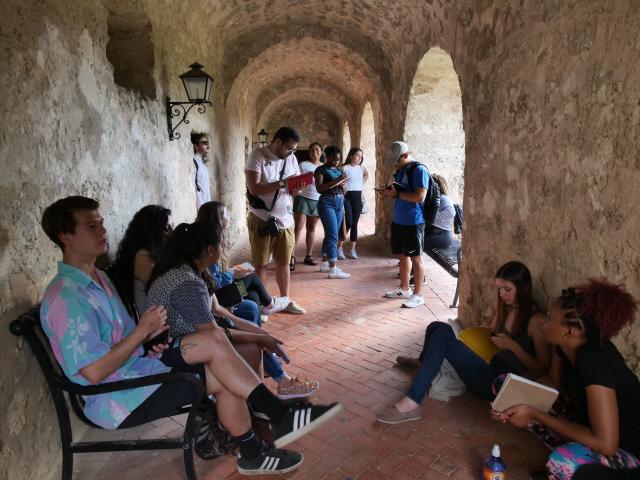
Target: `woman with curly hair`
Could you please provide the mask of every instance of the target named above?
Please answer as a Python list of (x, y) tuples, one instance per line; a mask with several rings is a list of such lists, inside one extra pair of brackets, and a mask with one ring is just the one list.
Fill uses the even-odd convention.
[(628, 476), (617, 477), (613, 470), (629, 470), (640, 467), (640, 383), (610, 339), (633, 322), (637, 307), (637, 301), (620, 286), (601, 280), (590, 279), (585, 283), (565, 290), (552, 304), (548, 318), (543, 327), (543, 334), (547, 341), (556, 347), (551, 370), (551, 381), (568, 397), (567, 418), (556, 417), (526, 405), (515, 406), (501, 413), (494, 412), (495, 418), (519, 427), (543, 427), (562, 439), (552, 452), (546, 465), (548, 471), (539, 477), (556, 480), (588, 478), (633, 478)]
[(170, 221), (171, 210), (159, 205), (147, 205), (137, 212), (129, 224), (121, 241), (118, 246), (115, 262), (107, 271), (130, 314), (137, 321), (139, 317), (138, 312), (144, 312), (146, 300), (146, 287), (162, 247), (167, 237), (173, 230)]

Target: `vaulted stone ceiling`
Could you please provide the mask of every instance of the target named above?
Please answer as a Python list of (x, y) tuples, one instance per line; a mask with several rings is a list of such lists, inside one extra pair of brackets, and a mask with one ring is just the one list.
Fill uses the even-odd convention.
[(255, 128), (276, 106), (296, 100), (309, 101), (330, 110), (343, 121), (356, 122), (366, 102), (370, 101), (376, 114), (385, 108), (394, 96), (391, 87), (394, 78), (404, 66), (396, 64), (397, 60), (411, 55), (414, 44), (421, 44), (434, 30), (443, 31), (442, 23), (455, 20), (449, 18), (453, 2), (422, 0), (402, 0), (395, 2), (380, 0), (290, 2), (286, 0), (266, 1), (211, 1), (203, 2), (192, 3), (193, 11), (208, 24), (208, 42), (213, 50), (220, 51), (218, 90), (227, 109), (249, 113), (253, 118)]

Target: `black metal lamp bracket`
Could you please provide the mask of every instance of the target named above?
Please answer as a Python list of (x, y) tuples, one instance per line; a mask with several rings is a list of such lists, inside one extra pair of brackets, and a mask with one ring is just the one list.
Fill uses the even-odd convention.
[[(181, 138), (181, 134), (175, 130), (182, 124), (190, 124), (189, 120), (187, 118), (188, 113), (195, 107), (197, 106), (198, 113), (203, 114), (206, 110), (206, 105), (212, 105), (211, 101), (185, 102), (172, 102), (170, 97), (166, 96), (166, 103), (167, 127), (168, 129), (169, 139), (172, 140)], [(172, 118), (179, 117), (181, 118), (175, 126), (172, 125)]]

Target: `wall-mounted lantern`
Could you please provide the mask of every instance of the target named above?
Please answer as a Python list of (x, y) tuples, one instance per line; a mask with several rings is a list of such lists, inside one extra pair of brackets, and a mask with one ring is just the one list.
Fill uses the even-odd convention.
[[(181, 138), (181, 134), (175, 131), (182, 123), (189, 124), (187, 116), (193, 107), (197, 105), (197, 111), (202, 114), (206, 110), (205, 105), (213, 105), (209, 100), (212, 90), (213, 78), (203, 70), (203, 66), (198, 63), (194, 63), (189, 67), (192, 69), (179, 76), (183, 83), (188, 99), (186, 102), (172, 102), (169, 96), (166, 97), (167, 126), (170, 140)], [(174, 117), (181, 117), (175, 126), (172, 125)]]
[(257, 141), (259, 142), (253, 142), (253, 148), (262, 147), (266, 146), (267, 144), (268, 136), (268, 132), (263, 128), (261, 128), (257, 135), (259, 140)]

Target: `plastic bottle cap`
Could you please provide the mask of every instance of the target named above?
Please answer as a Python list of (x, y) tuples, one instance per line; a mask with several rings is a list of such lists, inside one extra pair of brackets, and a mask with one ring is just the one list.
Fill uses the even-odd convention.
[(498, 458), (501, 456), (500, 447), (498, 444), (495, 444), (492, 449), (492, 456)]

